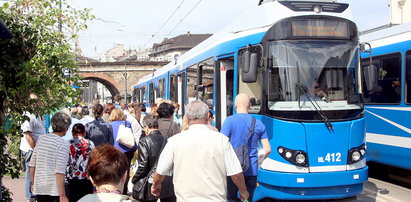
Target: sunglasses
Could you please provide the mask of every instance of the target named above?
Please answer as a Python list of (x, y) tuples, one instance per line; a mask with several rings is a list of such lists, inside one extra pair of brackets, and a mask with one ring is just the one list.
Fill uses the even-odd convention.
[(318, 89), (320, 87), (318, 86), (313, 86), (314, 89)]

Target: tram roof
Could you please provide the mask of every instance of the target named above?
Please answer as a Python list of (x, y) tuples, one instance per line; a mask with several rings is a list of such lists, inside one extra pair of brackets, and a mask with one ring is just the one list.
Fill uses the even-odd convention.
[(273, 25), (280, 20), (291, 17), (313, 15), (341, 17), (353, 21), (352, 13), (349, 6), (344, 12), (340, 13), (325, 12), (319, 13), (311, 12), (295, 12), (279, 3), (277, 0), (272, 2), (268, 2), (252, 8), (248, 10), (234, 20), (234, 22), (229, 25), (188, 51), (180, 56), (177, 61), (173, 61), (152, 73), (141, 78), (136, 86), (138, 86), (154, 78), (160, 77), (170, 71), (180, 71), (194, 64), (210, 57), (222, 55), (227, 53), (218, 53), (218, 47), (220, 44), (244, 37), (265, 32)]
[(372, 48), (383, 46), (409, 40), (411, 39), (411, 21), (410, 23), (400, 24), (402, 25), (397, 25), (366, 34), (360, 36), (360, 42), (367, 42), (371, 44)]

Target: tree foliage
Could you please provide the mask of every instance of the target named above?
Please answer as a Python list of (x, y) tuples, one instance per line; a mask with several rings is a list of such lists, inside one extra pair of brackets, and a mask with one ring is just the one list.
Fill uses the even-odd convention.
[[(16, 0), (9, 3), (4, 3), (0, 8), (0, 18), (10, 30), (14, 36), (13, 38), (0, 40), (0, 153), (0, 175), (10, 175), (14, 178), (18, 176), (20, 162), (13, 153), (18, 151), (19, 143), (22, 136), (19, 128), (20, 122), (28, 118), (22, 116), (23, 111), (38, 113), (43, 115), (70, 103), (69, 99), (79, 94), (75, 89), (68, 85), (76, 82), (79, 78), (74, 74), (77, 70), (75, 47), (78, 32), (87, 28), (86, 23), (94, 18), (89, 9), (78, 9), (73, 7), (65, 0)], [(33, 105), (32, 101), (28, 99), (32, 92), (38, 96), (40, 105)], [(70, 69), (74, 76), (63, 76), (64, 69)]]

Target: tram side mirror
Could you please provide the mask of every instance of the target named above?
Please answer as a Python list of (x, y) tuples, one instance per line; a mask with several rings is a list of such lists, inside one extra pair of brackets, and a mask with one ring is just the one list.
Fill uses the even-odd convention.
[(253, 83), (257, 81), (257, 76), (258, 60), (259, 58), (257, 53), (252, 53), (248, 50), (246, 50), (242, 55), (243, 62), (242, 69), (242, 81), (245, 83)]

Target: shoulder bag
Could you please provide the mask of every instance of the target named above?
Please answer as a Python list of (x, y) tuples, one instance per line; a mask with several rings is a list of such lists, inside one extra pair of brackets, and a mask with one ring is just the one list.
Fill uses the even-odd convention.
[(123, 123), (125, 124), (120, 124), (117, 135), (116, 140), (116, 141), (125, 146), (129, 148), (133, 148), (135, 145), (135, 139), (133, 134), (131, 128), (126, 127), (126, 122)]
[(242, 168), (243, 172), (246, 172), (248, 169), (250, 165), (250, 160), (248, 148), (248, 142), (250, 138), (254, 132), (254, 129), (256, 120), (253, 116), (252, 118), (252, 122), (250, 127), (248, 131), (248, 136), (246, 141), (244, 145), (234, 148), (234, 150), (237, 156)]

